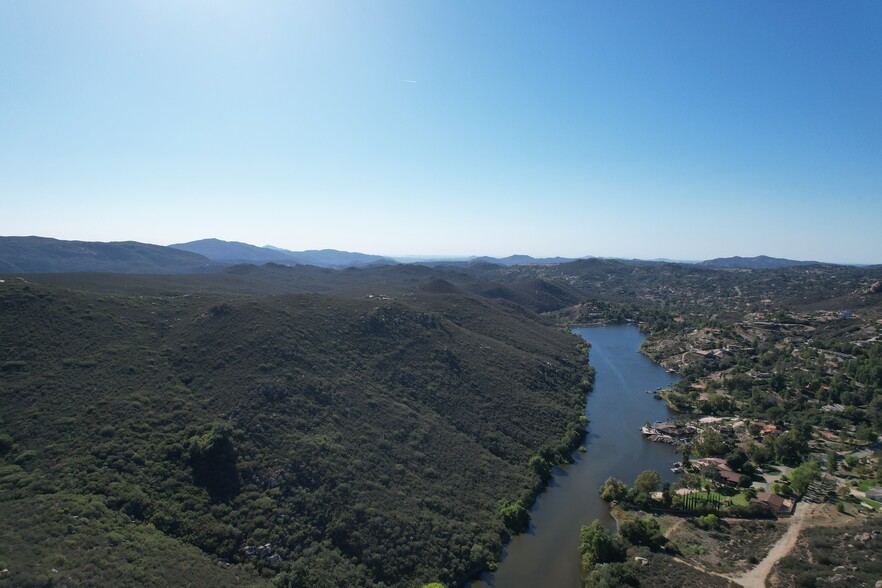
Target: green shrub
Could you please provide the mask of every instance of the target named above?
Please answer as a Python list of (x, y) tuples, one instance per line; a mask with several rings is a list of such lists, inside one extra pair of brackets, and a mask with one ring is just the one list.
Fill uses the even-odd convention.
[(614, 536), (602, 527), (599, 520), (595, 519), (592, 523), (581, 528), (579, 550), (582, 556), (582, 568), (586, 571), (592, 570), (596, 565), (600, 564), (624, 561), (626, 554), (626, 548), (619, 537)]
[(711, 530), (719, 528), (721, 524), (719, 517), (712, 513), (710, 513), (705, 515), (697, 517), (694, 521), (696, 525), (704, 529)]
[(524, 505), (520, 500), (510, 502), (500, 501), (498, 505), (498, 511), (507, 530), (514, 535), (518, 534), (526, 530), (529, 524), (530, 515)]

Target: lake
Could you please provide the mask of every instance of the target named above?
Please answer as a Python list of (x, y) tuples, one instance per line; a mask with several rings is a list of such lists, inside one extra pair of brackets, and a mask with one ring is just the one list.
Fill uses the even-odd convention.
[(647, 441), (641, 436), (640, 427), (647, 421), (666, 420), (672, 416), (665, 402), (646, 392), (676, 382), (677, 377), (638, 352), (644, 337), (636, 327), (629, 325), (577, 328), (572, 331), (591, 343), (590, 364), (597, 370), (594, 391), (589, 394), (585, 413), (590, 420), (587, 436), (583, 444), (587, 451), (574, 453), (575, 463), (554, 469), (554, 478), (532, 509), (529, 531), (514, 538), (507, 548), (496, 572), (482, 575), (481, 581), (472, 583), (472, 587), (517, 588), (575, 588), (579, 586), (580, 559), (578, 549), (580, 527), (599, 518), (608, 529), (615, 529), (608, 507), (599, 497), (598, 489), (610, 475), (631, 485), (638, 474), (647, 469), (658, 470), (663, 480), (673, 481), (677, 477), (669, 470), (680, 457), (671, 446)]

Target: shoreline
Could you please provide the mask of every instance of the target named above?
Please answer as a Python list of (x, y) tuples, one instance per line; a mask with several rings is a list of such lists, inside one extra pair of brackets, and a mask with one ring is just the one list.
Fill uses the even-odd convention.
[[(570, 573), (578, 574), (578, 564), (571, 570), (570, 558), (562, 554), (577, 546), (579, 526), (599, 517), (605, 526), (617, 528), (618, 522), (606, 504), (600, 501), (597, 491), (608, 476), (632, 478), (646, 468), (668, 470), (676, 455), (671, 449), (646, 449), (657, 444), (646, 443), (637, 432), (645, 414), (652, 419), (668, 419), (670, 414), (666, 404), (644, 399), (643, 387), (656, 387), (676, 378), (643, 353), (639, 359), (634, 353), (647, 335), (631, 322), (607, 322), (587, 326), (568, 326), (591, 351), (586, 358), (587, 365), (605, 375), (605, 385), (598, 389), (595, 384), (585, 396), (585, 417), (591, 416), (579, 443), (574, 444), (565, 463), (575, 461), (575, 468), (555, 473), (535, 496), (543, 498), (539, 509), (531, 503), (531, 531), (528, 535), (510, 536), (502, 559), (496, 561), (497, 569), (487, 568), (466, 586), (482, 587), (496, 583), (507, 586), (529, 586), (540, 580), (537, 574), (548, 572), (544, 581), (558, 579), (557, 585), (570, 585)], [(585, 332), (575, 333), (577, 329), (590, 329), (599, 327), (622, 328), (621, 333), (598, 331), (596, 340)], [(623, 385), (638, 404), (622, 404), (618, 400)], [(624, 446), (619, 446), (615, 439), (625, 430), (630, 431), (633, 425), (637, 427)], [(620, 369), (628, 374), (641, 374), (635, 378), (628, 377), (626, 385), (618, 375)], [(559, 492), (544, 496), (553, 486)], [(599, 390), (606, 393), (595, 397)], [(572, 542), (566, 542), (572, 534)]]

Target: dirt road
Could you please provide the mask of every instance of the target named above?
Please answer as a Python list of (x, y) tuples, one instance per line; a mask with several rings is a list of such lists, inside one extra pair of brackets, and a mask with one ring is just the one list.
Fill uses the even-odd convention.
[(799, 502), (794, 513), (790, 520), (790, 526), (786, 532), (770, 550), (764, 559), (754, 568), (740, 576), (730, 577), (733, 581), (747, 588), (761, 588), (765, 586), (765, 582), (772, 568), (779, 560), (788, 555), (795, 546), (805, 519), (812, 514), (816, 507), (815, 504)]

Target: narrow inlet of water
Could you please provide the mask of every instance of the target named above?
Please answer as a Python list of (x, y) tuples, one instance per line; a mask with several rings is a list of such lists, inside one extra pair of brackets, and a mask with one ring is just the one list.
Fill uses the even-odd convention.
[(573, 453), (575, 463), (554, 469), (549, 487), (538, 499), (531, 512), (531, 522), (527, 533), (515, 537), (506, 549), (496, 572), (485, 574), (470, 586), (474, 588), (578, 588), (580, 560), (578, 549), (580, 527), (598, 518), (608, 529), (615, 529), (608, 507), (599, 497), (598, 490), (608, 477), (615, 477), (631, 485), (638, 474), (647, 469), (657, 470), (663, 480), (674, 481), (677, 477), (669, 470), (680, 455), (670, 446), (645, 440), (639, 431), (644, 422), (666, 420), (672, 416), (665, 403), (648, 392), (675, 382), (678, 378), (639, 352), (643, 336), (636, 327), (629, 325), (609, 326), (573, 329), (591, 344), (589, 359), (596, 372), (595, 390), (588, 396), (585, 413), (590, 420), (584, 445), (586, 453)]

